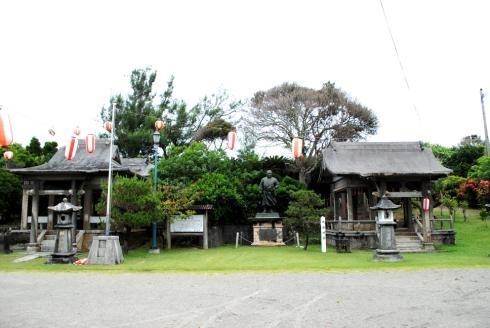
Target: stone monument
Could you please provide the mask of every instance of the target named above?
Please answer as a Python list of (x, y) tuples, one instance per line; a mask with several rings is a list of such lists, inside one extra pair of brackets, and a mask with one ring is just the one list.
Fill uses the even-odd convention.
[(253, 222), (253, 246), (278, 246), (285, 245), (283, 241), (283, 228), (282, 219), (278, 212), (274, 211), (277, 206), (276, 191), (279, 186), (278, 180), (272, 176), (272, 171), (268, 170), (265, 177), (261, 181), (259, 186), (262, 194), (262, 199), (261, 203), (262, 207), (262, 212), (256, 213), (255, 217), (249, 219)]
[(376, 219), (376, 225), (378, 233), (379, 244), (373, 257), (374, 261), (385, 261), (394, 262), (404, 260), (397, 248), (396, 243), (394, 227), (396, 224), (393, 217), (393, 210), (398, 208), (401, 206), (395, 204), (385, 195), (383, 195), (378, 203), (370, 209), (377, 210), (378, 212)]

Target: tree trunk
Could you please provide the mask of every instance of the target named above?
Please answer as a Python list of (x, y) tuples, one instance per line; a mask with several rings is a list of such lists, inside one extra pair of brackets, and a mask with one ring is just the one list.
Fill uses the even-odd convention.
[(124, 230), (123, 236), (123, 244), (122, 249), (124, 254), (128, 254), (129, 250), (129, 240), (131, 232), (131, 228), (130, 226), (126, 226)]
[(463, 208), (462, 211), (463, 216), (464, 220), (464, 222), (467, 222), (467, 215), (466, 208)]
[(301, 167), (299, 171), (299, 176), (298, 178), (300, 183), (301, 183), (305, 185), (307, 185), (306, 178), (307, 176), (306, 171), (304, 167)]
[(306, 233), (305, 245), (304, 250), (305, 251), (307, 250), (309, 242), (309, 235), (310, 234)]

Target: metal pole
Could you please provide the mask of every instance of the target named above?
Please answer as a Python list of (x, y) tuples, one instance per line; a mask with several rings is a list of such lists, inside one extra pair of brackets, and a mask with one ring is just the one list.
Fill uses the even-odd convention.
[(485, 112), (484, 101), (484, 95), (483, 90), (484, 89), (480, 88), (480, 95), (482, 110), (484, 126), (485, 138), (485, 154), (486, 156), (490, 156), (490, 144), (488, 134), (486, 118)]
[(110, 235), (110, 231), (111, 209), (111, 203), (112, 181), (112, 168), (113, 146), (114, 141), (115, 121), (115, 108), (116, 104), (115, 101), (112, 105), (112, 119), (110, 143), (109, 157), (109, 161), (108, 184), (107, 201), (106, 214), (106, 224), (105, 235), (108, 236)]
[[(154, 143), (154, 164), (153, 187), (153, 191), (156, 192), (157, 190), (157, 174), (158, 154), (158, 145)], [(154, 220), (152, 223), (152, 235), (151, 248), (152, 250), (156, 250), (158, 249), (157, 244), (157, 224)]]

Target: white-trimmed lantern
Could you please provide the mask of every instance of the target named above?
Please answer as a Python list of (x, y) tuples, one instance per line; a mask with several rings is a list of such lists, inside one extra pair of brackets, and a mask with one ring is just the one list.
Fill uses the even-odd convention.
[(92, 153), (95, 151), (96, 143), (96, 136), (93, 134), (88, 134), (85, 139), (86, 152), (91, 154)]
[(3, 155), (3, 158), (8, 161), (12, 160), (14, 156), (13, 152), (11, 151), (5, 151)]
[(236, 130), (232, 130), (228, 132), (227, 139), (227, 145), (228, 149), (233, 150), (235, 149), (236, 145), (237, 135)]
[(110, 121), (106, 121), (103, 125), (104, 129), (108, 132), (110, 133), (112, 130), (112, 122)]
[(75, 157), (77, 149), (78, 149), (78, 140), (77, 136), (73, 135), (70, 140), (65, 149), (65, 158), (68, 160), (73, 160), (74, 156)]
[(0, 112), (0, 147), (6, 147), (13, 143), (13, 133), (9, 115), (5, 112), (3, 110), (1, 111)]
[(296, 159), (303, 157), (303, 139), (299, 138), (293, 138), (292, 145), (292, 150), (293, 158)]
[(155, 121), (155, 129), (158, 131), (162, 130), (165, 126), (165, 124), (162, 120), (159, 120)]

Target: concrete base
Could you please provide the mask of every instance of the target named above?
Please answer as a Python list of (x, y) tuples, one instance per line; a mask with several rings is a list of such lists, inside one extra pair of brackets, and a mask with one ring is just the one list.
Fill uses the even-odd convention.
[(124, 259), (118, 236), (94, 236), (93, 239), (88, 258), (88, 264), (103, 264), (110, 265), (119, 264), (123, 263)]
[(28, 244), (26, 248), (27, 253), (31, 253), (30, 254), (39, 252), (40, 251), (40, 247), (39, 244), (35, 243), (31, 244)]
[(375, 261), (392, 262), (396, 262), (401, 261), (404, 259), (400, 254), (398, 250), (383, 250), (377, 249), (374, 254), (373, 259)]
[(160, 250), (159, 248), (151, 249), (150, 247), (149, 252), (149, 254), (160, 254)]

